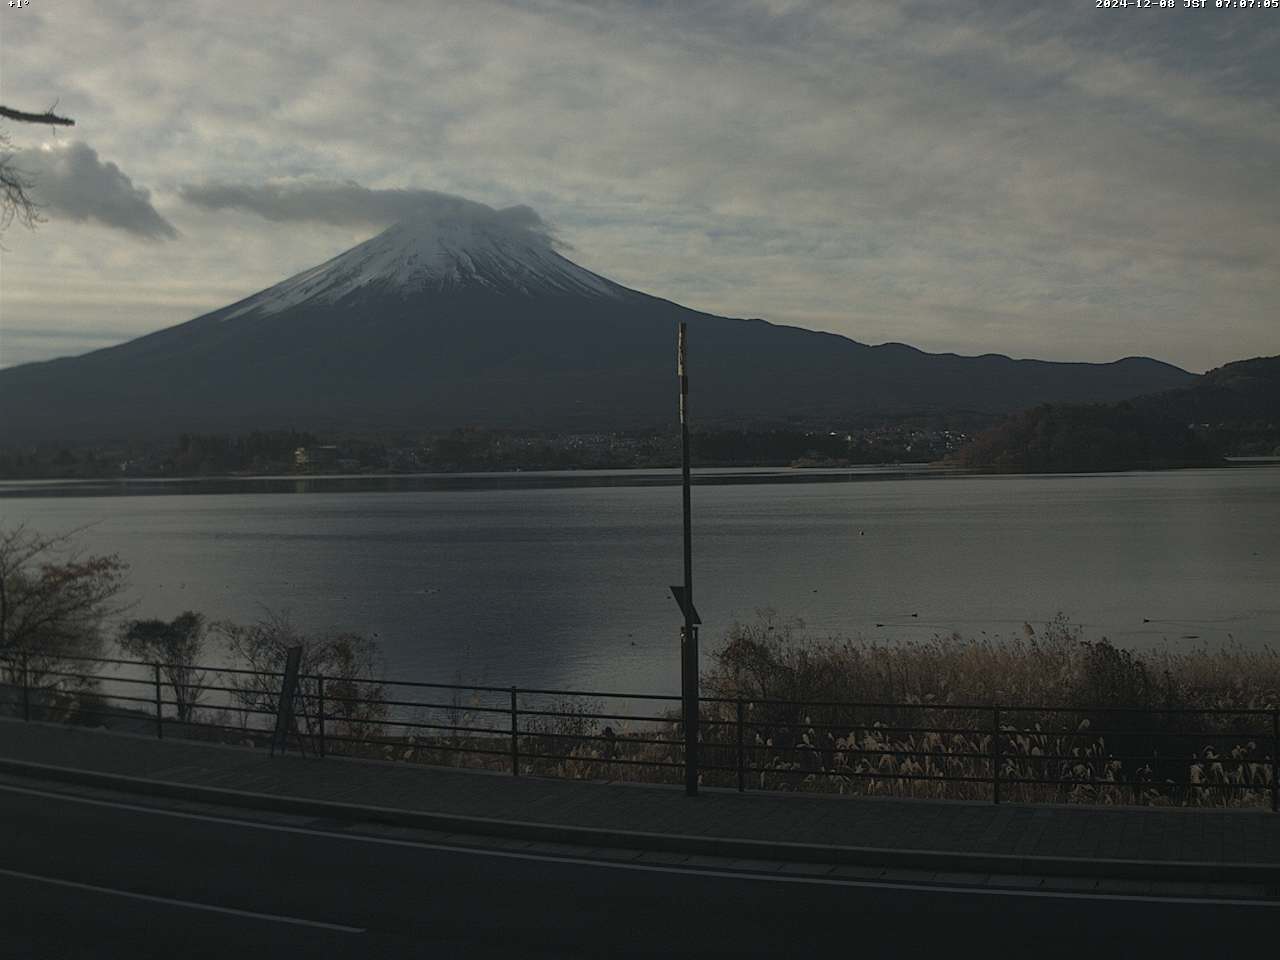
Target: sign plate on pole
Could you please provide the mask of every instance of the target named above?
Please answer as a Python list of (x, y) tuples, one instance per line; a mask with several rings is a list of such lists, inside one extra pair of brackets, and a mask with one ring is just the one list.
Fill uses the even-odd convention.
[(696, 610), (696, 606), (686, 611), (686, 599), (685, 590), (682, 585), (671, 585), (670, 590), (682, 612), (690, 621), (693, 625), (700, 625), (702, 622)]

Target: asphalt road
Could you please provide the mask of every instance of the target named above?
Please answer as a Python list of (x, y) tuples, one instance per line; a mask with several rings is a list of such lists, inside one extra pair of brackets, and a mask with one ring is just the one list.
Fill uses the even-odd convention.
[(997, 892), (736, 875), (730, 871), (572, 861), (493, 850), (457, 850), (382, 836), (342, 835), (343, 825), (277, 817), (244, 822), (234, 810), (225, 817), (134, 807), (127, 801), (67, 797), (0, 783), (0, 956), (151, 958), (413, 957), (820, 956), (833, 949), (863, 956), (911, 956), (927, 950), (952, 956), (1079, 956), (1103, 948), (1115, 957), (1247, 955), (1252, 944), (1262, 957), (1280, 922), (1280, 909), (1269, 906)]

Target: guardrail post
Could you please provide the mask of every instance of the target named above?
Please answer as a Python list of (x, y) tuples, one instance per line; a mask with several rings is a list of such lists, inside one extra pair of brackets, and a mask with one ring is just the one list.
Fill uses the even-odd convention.
[(318, 749), (319, 758), (324, 758), (326, 754), (325, 711), (324, 688), (324, 675), (317, 675)]
[(744, 741), (744, 701), (738, 697), (736, 704), (736, 724), (738, 792), (744, 792), (745, 786)]
[(1271, 795), (1273, 812), (1280, 812), (1280, 708), (1272, 711), (1273, 727), (1271, 776)]
[(517, 687), (513, 685), (510, 689), (510, 748), (512, 775), (519, 776), (518, 718), (518, 694)]
[(28, 653), (23, 649), (21, 659), (22, 663), (23, 705), (23, 713), (24, 721), (30, 722), (30, 693)]
[(155, 699), (156, 715), (156, 731), (158, 739), (163, 739), (162, 700), (161, 681), (161, 667), (158, 662), (153, 664), (154, 676)]
[(993, 785), (993, 802), (998, 805), (1001, 801), (1000, 754), (1000, 708), (996, 705), (993, 709), (993, 721), (991, 754)]

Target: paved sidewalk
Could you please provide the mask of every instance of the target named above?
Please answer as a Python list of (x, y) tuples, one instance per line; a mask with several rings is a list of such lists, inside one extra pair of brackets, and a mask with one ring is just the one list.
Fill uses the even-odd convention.
[[(242, 791), (245, 805), (325, 814), (331, 808), (334, 815), (475, 833), (700, 853), (833, 862), (873, 862), (877, 854), (902, 866), (971, 863), (984, 870), (1126, 876), (1174, 875), (1189, 879), (1248, 879), (1275, 885), (1280, 879), (1280, 814), (1258, 811), (1118, 808), (839, 798), (713, 790), (688, 799), (680, 788), (552, 780), (383, 762), (268, 755), (264, 750), (0, 720), (0, 772), (110, 785), (103, 777), (141, 778), (152, 783), (116, 784), (153, 793), (238, 802), (224, 791)], [(37, 772), (30, 763), (59, 769)]]

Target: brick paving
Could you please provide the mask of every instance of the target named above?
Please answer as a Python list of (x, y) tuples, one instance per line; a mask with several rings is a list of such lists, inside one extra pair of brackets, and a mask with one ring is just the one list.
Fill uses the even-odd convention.
[(455, 816), (478, 817), (551, 825), (726, 839), (954, 853), (1237, 864), (1280, 865), (1280, 816), (1266, 811), (1089, 807), (827, 797), (707, 790), (696, 798), (685, 797), (681, 788), (543, 779), (403, 764), (291, 755), (272, 757), (264, 750), (175, 739), (158, 740), (97, 730), (0, 720), (0, 758), (185, 784)]

